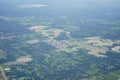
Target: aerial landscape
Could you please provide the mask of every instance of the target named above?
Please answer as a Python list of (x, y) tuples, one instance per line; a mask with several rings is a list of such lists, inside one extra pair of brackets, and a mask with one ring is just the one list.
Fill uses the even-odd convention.
[(99, 1), (93, 0), (52, 0), (48, 1), (42, 0), (15, 0), (17, 1), (9, 0), (5, 0), (0, 2), (0, 80), (120, 80), (120, 9), (119, 0), (103, 0)]

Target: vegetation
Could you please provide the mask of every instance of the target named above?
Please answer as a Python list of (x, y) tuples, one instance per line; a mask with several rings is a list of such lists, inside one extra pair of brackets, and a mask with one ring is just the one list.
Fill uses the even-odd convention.
[[(15, 18), (17, 17), (12, 18), (8, 17), (10, 21), (5, 20), (4, 18), (0, 19), (0, 31), (2, 35), (2, 37), (0, 37), (0, 52), (4, 52), (4, 58), (0, 58), (0, 65), (2, 65), (5, 71), (6, 68), (10, 68), (10, 70), (5, 72), (9, 80), (15, 79), (20, 80), (80, 80), (86, 80), (84, 79), (91, 80), (116, 80), (120, 79), (119, 74), (120, 76), (120, 68), (119, 70), (120, 62), (120, 52), (116, 52), (112, 51), (110, 47), (115, 47), (114, 44), (110, 46), (107, 46), (107, 48), (110, 48), (104, 55), (108, 56), (106, 57), (98, 57), (94, 55), (88, 54), (89, 52), (86, 47), (84, 48), (79, 47), (75, 45), (69, 45), (69, 47), (64, 47), (70, 51), (70, 50), (74, 48), (79, 49), (76, 51), (72, 50), (74, 51), (69, 52), (62, 50), (58, 50), (60, 49), (56, 47), (47, 43), (46, 41), (52, 38), (49, 37), (42, 34), (42, 32), (36, 32), (29, 29), (31, 26), (38, 25), (50, 26), (44, 30), (51, 29), (61, 29), (64, 31), (56, 37), (54, 39), (59, 41), (60, 42), (67, 40), (70, 40), (70, 35), (72, 40), (73, 40), (77, 42), (70, 42), (73, 43), (80, 44), (76, 41), (83, 43), (85, 44), (85, 38), (97, 36), (101, 37), (103, 41), (101, 42), (106, 42), (106, 39), (113, 41), (120, 40), (119, 22), (115, 22), (111, 23), (110, 21), (91, 19), (78, 19), (79, 22), (74, 22), (74, 17), (57, 18), (55, 17), (51, 18), (47, 17), (39, 17), (21, 18), (23, 17)], [(32, 59), (32, 61), (18, 64), (14, 65), (6, 65), (6, 63), (16, 61), (17, 59), (26, 55), (30, 55)], [(37, 43), (29, 44), (28, 41), (35, 40), (39, 40)], [(48, 30), (47, 34), (53, 34), (53, 32)], [(69, 37), (67, 33), (67, 32), (70, 32)], [(93, 46), (92, 42), (89, 46)], [(101, 49), (101, 46), (98, 47)]]

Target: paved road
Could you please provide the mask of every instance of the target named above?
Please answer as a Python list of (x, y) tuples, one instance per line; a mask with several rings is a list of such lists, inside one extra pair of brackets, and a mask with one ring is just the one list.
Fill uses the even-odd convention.
[(0, 77), (0, 80), (8, 80), (7, 79), (7, 78), (2, 67), (0, 65), (0, 70), (2, 78), (2, 79)]

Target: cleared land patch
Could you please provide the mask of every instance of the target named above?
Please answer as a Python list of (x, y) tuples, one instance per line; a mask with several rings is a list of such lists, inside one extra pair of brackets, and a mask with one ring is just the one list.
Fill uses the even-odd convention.
[(34, 44), (39, 43), (39, 40), (37, 39), (33, 39), (35, 40), (28, 40), (27, 43), (30, 44)]
[(3, 53), (5, 53), (1, 48), (0, 50), (0, 59), (2, 59), (6, 58), (6, 55)]
[[(47, 37), (48, 39), (43, 42), (45, 42), (57, 48), (58, 50), (56, 51), (64, 51), (70, 53), (72, 53), (78, 51), (80, 49), (84, 49), (88, 50), (88, 54), (91, 54), (96, 56), (97, 57), (108, 57), (104, 54), (111, 49), (108, 48), (108, 46), (111, 46), (115, 43), (119, 41), (112, 41), (108, 39), (103, 39), (98, 36), (93, 37), (89, 37), (85, 38), (81, 41), (78, 40), (73, 38), (69, 35), (70, 33), (69, 31), (65, 31), (61, 29), (45, 29), (48, 27), (42, 26), (34, 26), (29, 28), (31, 29), (29, 30), (32, 30), (38, 33), (42, 33), (42, 35)], [(63, 33), (62, 32), (66, 33), (67, 37), (69, 37), (69, 39), (65, 40), (59, 40), (61, 41), (57, 40), (53, 39), (61, 34), (59, 33)], [(119, 46), (112, 48), (113, 52), (114, 51), (120, 52), (120, 46)]]
[(116, 52), (120, 52), (120, 46), (117, 46), (113, 48), (111, 49)]
[(28, 56), (24, 56), (19, 58), (15, 61), (5, 63), (4, 65), (14, 65), (18, 64), (25, 63), (32, 61), (32, 59), (30, 55), (26, 55)]

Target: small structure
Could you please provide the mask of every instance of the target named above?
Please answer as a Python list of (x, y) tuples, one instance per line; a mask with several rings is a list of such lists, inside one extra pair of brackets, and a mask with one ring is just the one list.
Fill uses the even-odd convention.
[(4, 71), (6, 72), (10, 72), (11, 69), (9, 68), (5, 68)]

